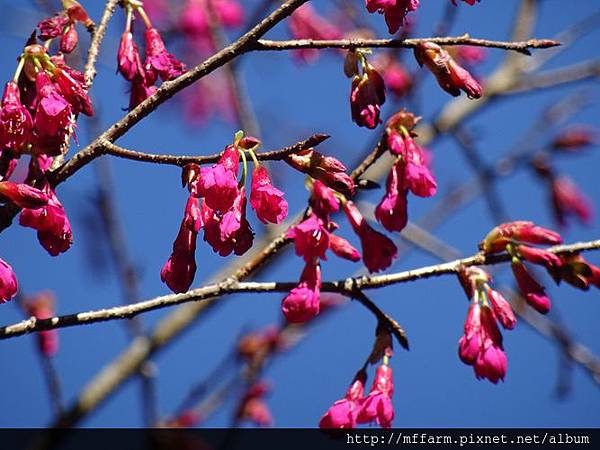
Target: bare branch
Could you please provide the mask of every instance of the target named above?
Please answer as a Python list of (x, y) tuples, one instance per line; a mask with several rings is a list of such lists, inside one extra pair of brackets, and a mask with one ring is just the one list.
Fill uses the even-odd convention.
[(316, 49), (339, 48), (346, 49), (369, 48), (414, 48), (421, 44), (430, 42), (446, 46), (466, 45), (514, 51), (527, 55), (531, 54), (530, 49), (544, 49), (559, 46), (561, 42), (545, 39), (531, 39), (526, 41), (512, 42), (500, 41), (472, 38), (467, 34), (457, 37), (435, 37), (400, 39), (356, 39), (322, 40), (307, 39), (280, 41), (266, 40), (262, 39), (257, 41), (252, 49), (260, 51), (272, 51), (310, 49)]
[(90, 86), (95, 78), (96, 72), (95, 66), (99, 52), (101, 44), (104, 38), (109, 21), (114, 13), (119, 0), (107, 0), (105, 8), (102, 17), (98, 25), (94, 30), (92, 40), (88, 52), (88, 56), (84, 71), (85, 82)]
[[(125, 149), (107, 141), (103, 143), (103, 150), (102, 154), (108, 154), (122, 158), (143, 162), (159, 164), (174, 165), (182, 167), (189, 163), (204, 164), (217, 162), (221, 156), (221, 153), (206, 155), (181, 155), (153, 154)], [(316, 134), (304, 140), (292, 145), (276, 150), (257, 153), (257, 159), (263, 161), (268, 161), (281, 160), (291, 154), (310, 148), (314, 147), (329, 138), (329, 135), (320, 134)]]
[[(168, 295), (136, 303), (110, 308), (44, 319), (32, 318), (0, 328), (0, 339), (10, 338), (33, 332), (129, 318), (145, 312), (194, 301), (199, 301), (236, 293), (248, 293), (287, 292), (296, 286), (297, 282), (240, 282), (233, 278), (192, 290), (187, 293)], [(323, 282), (321, 290), (325, 292), (336, 292), (355, 297), (357, 290), (375, 289), (394, 284), (430, 278), (447, 274), (457, 274), (461, 267), (499, 264), (511, 260), (511, 256), (505, 253), (496, 255), (486, 255), (479, 253), (472, 256), (444, 263), (396, 273), (374, 276), (365, 276), (335, 281)], [(555, 254), (570, 253), (600, 249), (600, 240), (596, 240), (566, 245), (555, 246), (547, 249)]]

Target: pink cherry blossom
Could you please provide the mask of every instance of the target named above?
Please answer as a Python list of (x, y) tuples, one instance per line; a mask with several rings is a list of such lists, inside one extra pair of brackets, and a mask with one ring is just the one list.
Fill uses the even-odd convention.
[(294, 239), (296, 255), (303, 257), (307, 261), (317, 258), (326, 259), (325, 253), (329, 247), (330, 238), (330, 234), (326, 227), (322, 219), (312, 213), (308, 218), (299, 224), (293, 227), (287, 232), (286, 237)]
[(551, 184), (552, 198), (552, 204), (555, 217), (559, 225), (565, 226), (569, 215), (573, 215), (585, 224), (590, 224), (593, 218), (592, 203), (579, 189), (571, 178), (561, 176), (553, 179)]
[(48, 185), (43, 190), (48, 197), (48, 204), (38, 209), (26, 209), (21, 212), (19, 220), (20, 225), (36, 229), (39, 242), (47, 251), (50, 255), (55, 256), (68, 250), (72, 243), (72, 234), (71, 227), (64, 208), (56, 196), (55, 192)]
[(161, 279), (174, 293), (182, 293), (188, 291), (192, 283), (195, 276), (196, 268), (195, 254), (197, 237), (199, 231), (202, 226), (202, 218), (197, 197), (189, 196), (186, 206), (184, 217), (181, 224), (179, 232), (173, 244), (173, 250), (168, 260), (161, 270)]
[(529, 305), (541, 313), (544, 314), (548, 313), (551, 308), (551, 301), (545, 292), (544, 288), (532, 277), (522, 262), (514, 261), (511, 265), (514, 275), (520, 290)]
[(16, 276), (11, 266), (4, 261), (0, 257), (0, 303), (6, 302), (13, 298), (16, 294), (18, 289), (18, 284)]
[(362, 76), (355, 75), (352, 82), (350, 101), (351, 106), (352, 120), (359, 126), (373, 129), (381, 122), (380, 117), (380, 106), (385, 103), (385, 84), (383, 79), (379, 73), (371, 65), (367, 63), (367, 67)]
[(20, 96), (20, 90), (16, 83), (10, 81), (5, 86), (0, 109), (0, 151), (4, 149), (9, 149), (15, 152), (19, 152), (30, 143), (32, 137), (33, 123), (31, 115), (25, 106), (21, 103)]
[(394, 243), (388, 238), (375, 230), (369, 225), (353, 202), (347, 200), (343, 206), (346, 215), (354, 231), (359, 237), (361, 241), (363, 260), (370, 272), (377, 272), (388, 268), (397, 254), (397, 249)]
[(34, 121), (36, 136), (36, 145), (35, 151), (38, 153), (44, 153), (52, 156), (60, 154), (65, 145), (74, 125), (74, 119), (72, 107), (52, 82), (50, 78), (44, 71), (40, 71), (36, 78), (36, 84), (37, 100)]
[(168, 53), (159, 32), (154, 28), (147, 28), (144, 34), (146, 45), (146, 58), (144, 66), (147, 76), (151, 74), (154, 81), (159, 75), (163, 81), (173, 80), (185, 72), (185, 65), (178, 60), (174, 55)]
[(273, 186), (267, 170), (264, 166), (257, 166), (253, 172), (250, 199), (250, 203), (252, 207), (256, 212), (258, 218), (264, 223), (269, 223), (279, 224), (287, 217), (288, 209), (288, 203), (283, 197), (284, 193)]
[(132, 81), (136, 75), (143, 74), (143, 67), (137, 46), (133, 38), (133, 33), (126, 31), (122, 34), (117, 56), (118, 70), (125, 79), (129, 81)]
[(319, 422), (319, 427), (327, 429), (351, 429), (356, 427), (359, 411), (360, 413), (361, 403), (364, 398), (364, 386), (366, 379), (366, 374), (364, 370), (360, 370), (348, 389), (344, 398), (336, 401), (321, 418)]
[(374, 421), (383, 428), (391, 428), (392, 422), (394, 418), (394, 409), (392, 403), (393, 386), (392, 371), (391, 367), (385, 363), (380, 365), (377, 369), (374, 382), (368, 395), (361, 401), (361, 408), (357, 420), (358, 423), (369, 423)]
[(407, 14), (418, 9), (419, 5), (419, 0), (366, 0), (366, 4), (367, 10), (371, 13), (378, 12), (385, 15), (385, 20), (390, 34), (396, 33), (401, 26), (405, 23)]
[(404, 186), (404, 169), (405, 165), (402, 161), (398, 161), (392, 167), (388, 175), (386, 182), (386, 191), (384, 196), (376, 208), (375, 212), (375, 216), (378, 222), (388, 231), (401, 231), (406, 225), (408, 220), (407, 209), (407, 190)]
[[(290, 17), (288, 21), (290, 33), (294, 39), (317, 39), (322, 40), (339, 39), (342, 35), (341, 30), (316, 12), (312, 5), (307, 3), (296, 10)], [(319, 55), (319, 51), (314, 49), (302, 49), (293, 53), (301, 62), (308, 62), (316, 60)]]
[(317, 259), (306, 261), (306, 264), (300, 278), (299, 284), (291, 290), (289, 294), (282, 300), (282, 312), (289, 323), (303, 323), (313, 318), (319, 313), (320, 305), (321, 271), (319, 263)]

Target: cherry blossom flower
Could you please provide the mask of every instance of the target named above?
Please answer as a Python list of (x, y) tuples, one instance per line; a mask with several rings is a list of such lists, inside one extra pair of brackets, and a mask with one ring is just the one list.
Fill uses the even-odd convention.
[(336, 401), (321, 418), (319, 422), (319, 427), (327, 429), (351, 429), (356, 427), (359, 412), (361, 408), (361, 404), (364, 399), (364, 386), (366, 379), (366, 372), (361, 369), (356, 375), (353, 381), (348, 389), (344, 398)]

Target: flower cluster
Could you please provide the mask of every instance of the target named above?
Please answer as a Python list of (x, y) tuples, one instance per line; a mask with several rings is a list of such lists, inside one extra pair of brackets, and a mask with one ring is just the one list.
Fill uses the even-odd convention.
[(50, 56), (46, 48), (38, 44), (27, 45), (19, 60), (19, 64), (13, 80), (5, 84), (0, 113), (0, 122), (1, 152), (8, 151), (12, 158), (18, 158), (24, 153), (55, 156), (64, 153), (74, 130), (76, 116), (81, 113), (91, 116), (93, 111), (87, 92), (87, 86), (81, 73), (67, 66), (61, 54)]
[(390, 118), (386, 126), (387, 149), (397, 159), (389, 172), (386, 182), (386, 191), (375, 212), (376, 219), (389, 231), (401, 231), (406, 225), (408, 220), (407, 207), (407, 198), (409, 191), (420, 197), (430, 197), (436, 194), (437, 188), (437, 183), (429, 167), (431, 158), (429, 152), (418, 145), (415, 141), (416, 134), (412, 131), (420, 118), (413, 115), (405, 110), (401, 110)]
[(329, 187), (319, 179), (312, 181), (312, 194), (310, 199), (311, 211), (307, 218), (287, 232), (286, 237), (294, 240), (296, 254), (304, 259), (305, 265), (299, 283), (282, 301), (282, 311), (289, 323), (304, 323), (318, 314), (320, 310), (321, 269), (320, 260), (326, 260), (326, 253), (329, 249), (338, 257), (355, 262), (361, 259), (361, 253), (345, 239), (334, 234), (338, 227), (329, 215), (342, 209), (350, 225), (361, 241), (362, 258), (367, 268), (372, 272), (383, 270), (390, 266), (397, 253), (397, 248), (391, 240), (371, 227), (353, 202)]
[[(420, 5), (420, 0), (366, 0), (366, 8), (371, 14), (376, 12), (383, 14), (390, 34), (396, 33), (406, 22), (408, 13), (416, 11)], [(462, 0), (470, 5), (473, 5), (481, 0)], [(450, 0), (455, 6), (457, 5), (456, 0)]]
[(404, 97), (410, 93), (413, 87), (413, 77), (407, 70), (402, 63), (397, 60), (394, 56), (387, 53), (379, 54), (374, 61), (374, 65), (381, 74), (385, 83), (386, 90), (392, 94), (397, 99)]
[[(159, 77), (164, 81), (172, 80), (185, 73), (185, 65), (178, 60), (175, 56), (167, 51), (163, 40), (158, 30), (154, 28), (140, 2), (127, 1), (121, 2), (126, 11), (126, 22), (125, 29), (122, 35), (117, 56), (118, 70), (126, 81), (131, 82), (129, 109), (131, 110), (154, 93), (157, 89), (155, 85)], [(143, 63), (132, 33), (132, 22), (135, 17), (136, 12), (145, 24), (144, 36), (145, 40), (145, 59)]]
[(264, 399), (265, 395), (271, 390), (268, 384), (262, 381), (259, 381), (249, 386), (241, 401), (236, 414), (237, 419), (250, 421), (260, 427), (270, 427), (273, 423), (273, 419), (270, 411)]
[(90, 30), (93, 30), (94, 24), (83, 7), (76, 0), (61, 0), (64, 10), (55, 15), (40, 22), (37, 27), (39, 31), (39, 38), (45, 41), (60, 38), (59, 43), (59, 48), (62, 53), (71, 53), (77, 45), (78, 41), (78, 33), (76, 29), (76, 24), (80, 23)]
[(347, 77), (352, 79), (350, 100), (352, 119), (358, 126), (373, 129), (381, 122), (380, 117), (381, 107), (385, 102), (385, 85), (384, 80), (377, 70), (367, 61), (364, 50), (358, 51), (349, 51), (346, 57), (344, 65), (344, 71)]
[[(290, 17), (288, 22), (290, 33), (294, 39), (307, 39), (330, 40), (338, 39), (343, 35), (339, 28), (317, 13), (311, 4), (307, 3), (296, 10)], [(308, 62), (315, 61), (319, 55), (319, 50), (313, 49), (301, 49), (293, 54), (302, 62)]]
[[(260, 165), (253, 151), (261, 144), (253, 137), (243, 137), (243, 133), (238, 132), (233, 144), (226, 147), (217, 164), (210, 167), (200, 167), (193, 163), (186, 165), (183, 171), (183, 184), (188, 187), (190, 193), (180, 231), (173, 245), (173, 252), (161, 272), (161, 278), (173, 292), (184, 292), (188, 290), (194, 278), (196, 270), (195, 255), (197, 236), (201, 228), (204, 230), (204, 240), (210, 244), (214, 252), (224, 256), (231, 254), (242, 255), (252, 246), (254, 234), (246, 216), (246, 191), (244, 185), (247, 171), (246, 152), (251, 155), (255, 163), (251, 185), (250, 204), (261, 222), (279, 224), (284, 220), (288, 212), (288, 204), (283, 197), (284, 193), (273, 186), (266, 168)], [(238, 183), (238, 176), (240, 155), (244, 156), (242, 179)]]
[[(567, 176), (557, 173), (557, 170), (550, 164), (550, 155), (540, 152), (532, 158), (531, 163), (537, 175), (544, 183), (547, 187), (549, 194), (551, 207), (556, 223), (563, 228), (567, 225), (567, 218), (572, 215), (582, 223), (588, 225), (592, 222), (593, 216), (592, 202), (580, 190), (574, 180)], [(574, 135), (572, 139), (577, 139)], [(577, 144), (573, 140), (572, 144)]]
[(215, 46), (210, 24), (213, 19), (211, 16), (214, 14), (214, 19), (221, 25), (227, 28), (232, 28), (239, 27), (243, 22), (244, 12), (241, 4), (236, 0), (186, 0), (181, 12), (179, 19), (179, 27), (184, 34), (187, 43), (193, 48), (202, 53), (214, 50)]
[(485, 378), (494, 383), (505, 378), (507, 367), (507, 359), (503, 347), (501, 334), (497, 324), (498, 321), (505, 329), (513, 329), (516, 324), (516, 319), (511, 307), (501, 294), (490, 287), (491, 277), (482, 269), (475, 267), (461, 268), (459, 279), (471, 303), (464, 326), (464, 334), (459, 341), (459, 357), (465, 364), (472, 365), (477, 379)]
[(389, 364), (392, 349), (388, 348), (381, 364), (377, 367), (374, 381), (368, 394), (364, 396), (365, 384), (368, 376), (364, 367), (358, 371), (348, 389), (344, 398), (336, 401), (321, 418), (319, 424), (320, 428), (329, 429), (353, 429), (359, 424), (366, 424), (374, 422), (383, 428), (391, 428), (394, 417), (394, 411), (392, 400), (394, 388), (392, 374), (392, 369)]
[(415, 58), (420, 66), (425, 65), (435, 77), (440, 87), (453, 96), (459, 96), (462, 90), (466, 93), (468, 97), (476, 99), (482, 97), (482, 89), (479, 83), (468, 71), (458, 64), (448, 51), (436, 44), (431, 42), (426, 42), (417, 44), (414, 50)]
[(420, 4), (419, 0), (366, 0), (366, 8), (371, 13), (377, 12), (384, 15), (390, 35), (395, 33), (405, 24), (407, 13), (415, 11), (419, 8)]
[(492, 230), (480, 244), (480, 249), (486, 254), (498, 253), (504, 251), (508, 252), (512, 258), (511, 267), (520, 290), (529, 305), (541, 313), (546, 314), (551, 309), (551, 301), (544, 289), (530, 273), (524, 263), (526, 262), (542, 266), (552, 274), (559, 270), (562, 264), (561, 259), (555, 254), (546, 250), (530, 245), (553, 245), (563, 243), (560, 235), (553, 231), (537, 226), (531, 222), (523, 221), (517, 221), (499, 225)]
[[(64, 32), (72, 38), (75, 23), (80, 22), (88, 26), (93, 25), (84, 9), (75, 1), (63, 1), (65, 11), (39, 25), (40, 36), (33, 34), (20, 57), (14, 77), (5, 86), (0, 107), (0, 202), (13, 204), (21, 209), (19, 221), (21, 225), (35, 229), (40, 243), (53, 257), (70, 249), (72, 241), (71, 227), (64, 209), (47, 177), (47, 173), (55, 157), (65, 153), (74, 130), (77, 115), (81, 113), (91, 116), (93, 111), (83, 74), (67, 65), (61, 52), (55, 55), (50, 54), (50, 41)], [(17, 290), (16, 278), (10, 266), (2, 261), (0, 279), (2, 301), (7, 301), (15, 295)], [(26, 179), (19, 183), (10, 181), (18, 161), (24, 153), (31, 155)], [(44, 46), (35, 43), (38, 37), (47, 41)]]
[[(220, 27), (226, 29), (237, 28), (243, 24), (244, 16), (244, 10), (242, 4), (237, 0), (186, 0), (181, 11), (178, 21), (178, 25), (183, 34), (185, 49), (185, 55), (191, 60), (202, 60), (216, 51), (220, 45), (215, 38)], [(194, 92), (183, 97), (184, 107), (187, 120), (194, 125), (204, 125), (211, 117), (218, 117), (230, 122), (234, 122), (239, 118), (240, 108), (233, 84), (226, 71), (216, 71), (201, 79), (189, 88)], [(213, 26), (209, 26), (212, 20)]]

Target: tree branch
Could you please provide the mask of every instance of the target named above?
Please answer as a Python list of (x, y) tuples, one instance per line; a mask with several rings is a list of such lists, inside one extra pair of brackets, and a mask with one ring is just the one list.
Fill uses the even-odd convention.
[(558, 46), (562, 43), (553, 40), (543, 39), (531, 39), (526, 41), (512, 42), (472, 38), (467, 34), (457, 37), (435, 37), (400, 39), (353, 39), (325, 40), (303, 39), (297, 40), (277, 41), (260, 39), (253, 45), (253, 50), (268, 51), (339, 48), (346, 49), (369, 48), (415, 48), (420, 44), (430, 42), (446, 46), (466, 45), (514, 51), (527, 55), (531, 54), (530, 49), (544, 49)]
[(96, 74), (95, 66), (99, 52), (101, 44), (104, 38), (109, 21), (114, 13), (119, 0), (107, 0), (105, 8), (102, 17), (97, 27), (95, 28), (88, 52), (88, 56), (84, 71), (84, 75), (86, 83), (91, 86)]
[[(159, 164), (174, 165), (182, 167), (189, 163), (203, 164), (216, 163), (221, 156), (221, 153), (206, 155), (182, 155), (152, 154), (126, 149), (106, 141), (102, 143), (103, 147), (102, 154), (107, 154), (136, 161)], [(304, 140), (281, 149), (265, 152), (256, 153), (257, 159), (263, 161), (283, 160), (286, 156), (317, 146), (331, 136), (320, 134), (316, 134)]]
[[(192, 290), (186, 293), (161, 296), (141, 302), (110, 308), (44, 319), (32, 318), (0, 328), (0, 339), (7, 339), (34, 332), (135, 317), (139, 314), (167, 307), (194, 301), (201, 301), (215, 297), (238, 293), (250, 293), (287, 292), (296, 286), (298, 282), (238, 282), (233, 278)], [(364, 276), (322, 283), (321, 292), (335, 292), (354, 297), (357, 290), (375, 289), (390, 285), (456, 273), (464, 266), (493, 265), (510, 261), (510, 254), (486, 255), (478, 253), (472, 256), (444, 263), (396, 273), (373, 276)], [(566, 245), (555, 246), (547, 249), (555, 254), (570, 253), (600, 249), (600, 240), (596, 240)]]

